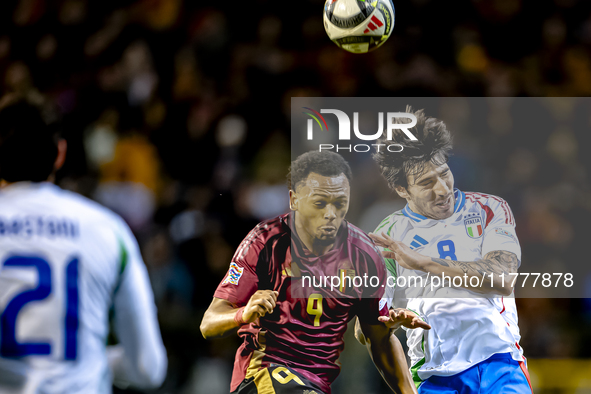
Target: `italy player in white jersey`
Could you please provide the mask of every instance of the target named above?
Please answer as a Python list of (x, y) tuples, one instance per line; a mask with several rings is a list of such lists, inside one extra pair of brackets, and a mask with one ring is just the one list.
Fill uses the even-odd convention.
[(413, 142), (400, 132), (391, 142), (404, 146), (403, 152), (394, 154), (384, 151), (375, 153), (374, 157), (390, 187), (408, 202), (406, 207), (385, 218), (371, 236), (382, 249), (392, 278), (398, 285), (390, 295), (396, 308), (403, 307), (414, 311), (433, 328), (429, 331), (418, 329), (406, 331), (411, 363), (411, 373), (420, 393), (532, 393), (522, 348), (519, 344), (520, 335), (510, 273), (517, 273), (522, 253), (515, 231), (515, 221), (508, 204), (501, 198), (488, 194), (464, 192), (454, 188), (454, 177), (447, 163), (451, 140), (450, 134), (441, 120), (426, 117), (422, 111), (416, 111), (417, 125), (409, 130), (419, 139)]
[[(6, 106), (0, 110), (0, 241), (0, 394), (67, 393), (101, 394), (112, 392), (113, 378), (140, 387), (158, 387), (166, 376), (167, 360), (156, 317), (156, 310), (146, 269), (137, 244), (130, 230), (120, 217), (88, 199), (61, 189), (48, 181), (65, 160), (66, 141), (56, 139), (53, 128), (46, 125), (38, 109), (22, 100)], [(109, 330), (109, 310), (114, 311), (114, 328), (121, 345), (106, 347)]]

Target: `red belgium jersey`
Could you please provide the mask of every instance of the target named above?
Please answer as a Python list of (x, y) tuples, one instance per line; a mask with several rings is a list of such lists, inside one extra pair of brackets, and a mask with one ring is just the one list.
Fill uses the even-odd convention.
[[(286, 214), (259, 224), (251, 231), (238, 248), (232, 260), (228, 274), (216, 290), (214, 297), (227, 300), (238, 307), (243, 307), (257, 290), (274, 290), (279, 292), (276, 306), (272, 314), (268, 314), (253, 323), (242, 326), (237, 333), (244, 339), (236, 354), (231, 390), (235, 390), (245, 378), (250, 378), (259, 370), (273, 364), (282, 364), (294, 369), (326, 393), (330, 393), (330, 386), (341, 370), (337, 360), (344, 347), (343, 336), (347, 328), (347, 323), (356, 315), (364, 322), (371, 324), (381, 324), (377, 318), (388, 313), (386, 303), (381, 301), (387, 276), (381, 255), (370, 238), (358, 228), (344, 221), (339, 230), (333, 248), (322, 256), (316, 256), (307, 250), (297, 236), (292, 214)], [(342, 277), (345, 284), (331, 290), (329, 281), (324, 287), (323, 277)], [(358, 286), (364, 274), (368, 279), (374, 276), (374, 286)], [(346, 278), (360, 277), (353, 281)]]

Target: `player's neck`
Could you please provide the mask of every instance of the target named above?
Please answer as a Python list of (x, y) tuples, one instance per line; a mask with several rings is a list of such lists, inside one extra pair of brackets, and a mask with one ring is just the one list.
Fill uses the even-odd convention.
[(421, 211), (414, 203), (411, 199), (407, 199), (408, 207), (409, 205), (410, 210), (416, 214), (418, 214), (425, 217), (425, 218), (432, 219), (434, 219), (428, 215), (428, 214)]
[[(31, 181), (25, 181), (9, 182), (5, 180), (1, 179), (0, 180), (0, 189), (13, 185), (21, 183), (22, 184), (31, 183)], [(55, 183), (55, 177), (53, 173), (45, 182), (54, 183)]]
[(294, 228), (298, 237), (307, 249), (315, 255), (320, 256), (328, 252), (334, 246), (334, 242), (330, 244), (326, 244), (317, 242), (316, 238), (312, 236), (307, 232), (303, 226), (298, 220), (295, 214), (295, 224)]
[(0, 180), (0, 189), (4, 189), (10, 187), (14, 185), (24, 184), (28, 184), (31, 182), (27, 181), (13, 182), (8, 182), (4, 180)]

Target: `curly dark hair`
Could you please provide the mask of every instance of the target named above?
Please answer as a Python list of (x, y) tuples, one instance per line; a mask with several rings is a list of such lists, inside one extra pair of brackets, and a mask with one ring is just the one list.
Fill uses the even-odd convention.
[(333, 152), (310, 151), (300, 155), (297, 159), (292, 162), (287, 175), (287, 182), (289, 190), (294, 190), (300, 182), (305, 181), (310, 173), (316, 173), (325, 176), (337, 176), (341, 174), (345, 175), (350, 182), (352, 175), (349, 165), (341, 155)]
[[(419, 176), (424, 172), (426, 164), (430, 162), (437, 166), (447, 163), (449, 156), (449, 151), (452, 147), (452, 138), (443, 121), (425, 115), (423, 109), (413, 112), (412, 107), (406, 106), (406, 112), (414, 114), (417, 119), (417, 124), (408, 130), (419, 139), (415, 141), (409, 139), (401, 130), (394, 130), (391, 141), (382, 138), (378, 143), (388, 145), (396, 144), (403, 147), (402, 151), (394, 153), (383, 148), (373, 154), (373, 158), (380, 168), (381, 173), (388, 183), (389, 187), (394, 191), (396, 186), (408, 187), (408, 175)], [(395, 123), (410, 123), (409, 118), (396, 118)]]

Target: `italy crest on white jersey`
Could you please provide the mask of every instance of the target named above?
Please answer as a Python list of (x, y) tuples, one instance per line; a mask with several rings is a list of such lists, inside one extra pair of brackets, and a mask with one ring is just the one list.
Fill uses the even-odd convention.
[[(510, 353), (515, 360), (523, 361), (523, 352), (519, 344), (520, 337), (514, 298), (478, 295), (464, 288), (452, 287), (448, 285), (431, 286), (433, 280), (428, 273), (406, 269), (391, 259), (386, 259), (389, 274), (394, 277), (397, 287), (388, 289), (387, 296), (394, 307), (402, 307), (412, 310), (432, 326), (431, 330), (416, 329), (407, 331), (407, 341), (411, 363), (411, 372), (416, 385), (433, 375), (450, 376), (459, 373), (497, 353)], [(490, 252), (498, 250), (512, 252), (521, 260), (521, 250), (515, 231), (515, 222), (508, 204), (501, 198), (486, 194), (460, 191), (456, 188), (454, 192), (455, 204), (453, 216), (443, 220), (433, 220), (416, 213), (407, 206), (384, 219), (373, 232), (378, 234), (383, 232), (393, 239), (401, 241), (417, 252), (430, 257), (460, 261), (476, 261)], [(423, 280), (422, 286), (416, 284), (419, 277)]]

